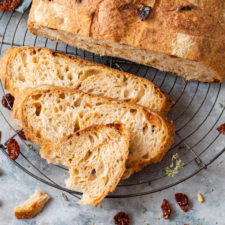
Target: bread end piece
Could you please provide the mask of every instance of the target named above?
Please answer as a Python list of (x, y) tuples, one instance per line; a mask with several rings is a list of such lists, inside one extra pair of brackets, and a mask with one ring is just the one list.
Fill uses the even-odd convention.
[(44, 207), (50, 198), (50, 196), (43, 192), (39, 190), (36, 190), (34, 194), (26, 201), (25, 201), (23, 205), (15, 207), (14, 212), (16, 218), (19, 219), (29, 219), (34, 217), (38, 214), (40, 213), (40, 212)]

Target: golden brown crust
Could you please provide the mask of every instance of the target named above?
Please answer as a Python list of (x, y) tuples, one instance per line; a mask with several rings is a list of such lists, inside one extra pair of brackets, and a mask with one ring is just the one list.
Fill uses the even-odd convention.
[[(57, 30), (98, 39), (110, 41), (135, 47), (148, 50), (156, 51), (194, 61), (198, 61), (204, 65), (209, 69), (215, 72), (216, 76), (211, 82), (222, 82), (225, 76), (225, 64), (223, 63), (225, 55), (225, 15), (224, 17), (225, 3), (223, 0), (211, 0), (207, 1), (193, 0), (129, 0), (124, 1), (116, 0), (102, 0), (94, 1), (82, 0), (80, 4), (79, 1), (67, 0), (55, 0), (51, 1), (43, 0), (34, 0), (28, 23), (28, 28), (31, 32), (35, 32), (35, 26), (40, 27), (47, 27), (54, 30)], [(179, 38), (179, 34), (187, 37), (190, 44), (186, 50), (181, 54), (175, 50), (177, 46), (176, 42)], [(136, 11), (144, 6), (148, 6), (152, 7), (152, 11), (147, 20), (143, 22)]]
[[(155, 154), (151, 156), (151, 161), (147, 160), (143, 160), (142, 162), (138, 162), (137, 165), (132, 165), (132, 170), (134, 166), (136, 172), (142, 168), (150, 163), (156, 163), (162, 160), (163, 157), (166, 153), (173, 142), (174, 135), (175, 129), (173, 122), (169, 120), (159, 113), (152, 111), (150, 112), (148, 109), (138, 105), (130, 103), (125, 103), (125, 102), (103, 97), (100, 97), (96, 95), (80, 92), (82, 91), (73, 90), (66, 88), (57, 87), (51, 86), (42, 86), (32, 90), (33, 89), (26, 90), (24, 93), (25, 98), (19, 102), (15, 101), (14, 106), (16, 111), (19, 111), (20, 116), (20, 120), (22, 124), (26, 138), (31, 141), (40, 146), (51, 143), (51, 141), (46, 137), (38, 138), (34, 133), (27, 120), (25, 116), (24, 109), (24, 105), (27, 99), (31, 96), (36, 94), (40, 94), (50, 92), (59, 91), (73, 93), (78, 93), (82, 96), (87, 95), (91, 98), (99, 98), (99, 100), (103, 99), (111, 104), (119, 104), (125, 107), (129, 105), (133, 108), (138, 110), (143, 111), (146, 116), (146, 118), (151, 124), (155, 124), (158, 126), (163, 126), (166, 134), (166, 138), (161, 144), (158, 150)], [(127, 178), (132, 174), (128, 173), (122, 178)]]
[(166, 115), (174, 103), (166, 93), (164, 93), (150, 81), (144, 78), (131, 74), (121, 71), (92, 62), (91, 62), (71, 56), (45, 48), (39, 47), (19, 47), (15, 48), (12, 48), (7, 51), (3, 56), (0, 61), (0, 77), (2, 81), (4, 88), (10, 92), (13, 96), (20, 96), (24, 94), (20, 92), (19, 88), (14, 86), (12, 81), (10, 80), (12, 79), (7, 71), (8, 67), (8, 65), (13, 58), (15, 58), (17, 54), (28, 51), (32, 52), (41, 51), (47, 51), (51, 54), (56, 57), (59, 56), (67, 59), (68, 57), (77, 63), (78, 65), (83, 66), (97, 66), (106, 70), (107, 70), (113, 74), (120, 74), (127, 77), (131, 77), (140, 81), (144, 84), (148, 84), (149, 85), (154, 86), (155, 93), (157, 93), (160, 97), (162, 102), (158, 110), (159, 111)]

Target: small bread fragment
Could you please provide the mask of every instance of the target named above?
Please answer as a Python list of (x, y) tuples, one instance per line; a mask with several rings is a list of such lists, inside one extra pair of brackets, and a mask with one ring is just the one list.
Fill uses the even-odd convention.
[(50, 196), (43, 192), (39, 190), (36, 190), (34, 194), (26, 201), (25, 201), (23, 205), (15, 207), (14, 212), (16, 218), (19, 219), (27, 219), (35, 217), (36, 215), (40, 213), (40, 212), (44, 207), (50, 198)]
[(48, 144), (42, 147), (40, 153), (42, 158), (44, 158), (50, 163), (58, 164), (61, 163), (69, 168), (70, 178), (66, 180), (67, 187), (73, 189), (83, 191), (83, 198), (78, 203), (82, 205), (88, 205), (97, 206), (105, 197), (108, 193), (114, 191), (122, 176), (125, 170), (126, 161), (128, 156), (130, 135), (123, 125), (119, 122), (114, 124), (100, 125), (95, 125), (76, 132), (63, 139), (56, 144)]

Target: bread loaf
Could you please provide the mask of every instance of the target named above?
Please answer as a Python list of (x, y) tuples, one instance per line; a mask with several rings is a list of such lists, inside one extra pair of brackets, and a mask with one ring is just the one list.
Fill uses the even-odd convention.
[(69, 168), (70, 177), (66, 181), (67, 188), (83, 191), (83, 197), (78, 203), (80, 204), (96, 206), (103, 200), (108, 193), (114, 191), (125, 170), (125, 164), (127, 159), (129, 146), (129, 134), (122, 124), (113, 124), (94, 126), (88, 128), (77, 132), (64, 138), (57, 143), (49, 144), (42, 147), (40, 152), (41, 156), (51, 163), (57, 164), (61, 163)]
[(21, 47), (9, 49), (0, 61), (0, 76), (5, 88), (13, 95), (21, 94), (25, 88), (30, 87), (47, 84), (48, 85), (60, 86), (80, 90), (86, 92), (124, 100), (136, 103), (161, 112), (165, 114), (168, 112), (172, 104), (172, 102), (167, 95), (160, 91), (161, 90), (148, 80), (123, 72), (83, 60), (47, 49), (38, 47)]
[(156, 0), (97, 0), (93, 1), (83, 0), (79, 1), (71, 0), (33, 0), (28, 22), (28, 29), (33, 34), (42, 36), (53, 40), (65, 42), (78, 48), (81, 48), (102, 55), (114, 56), (127, 59), (139, 63), (149, 65), (164, 71), (168, 71), (181, 76), (187, 79), (192, 79), (205, 82), (222, 82), (225, 76), (225, 15), (225, 0)]
[(24, 99), (17, 98), (14, 104), (14, 109), (22, 124), (27, 139), (32, 141), (37, 145), (42, 146), (48, 143), (56, 142), (62, 138), (71, 134), (78, 130), (88, 127), (94, 124), (107, 124), (117, 122), (123, 123), (131, 135), (129, 153), (124, 178), (128, 178), (131, 174), (140, 170), (145, 166), (151, 163), (155, 163), (161, 161), (163, 157), (173, 142), (174, 131), (174, 127), (173, 123), (154, 111), (150, 111), (143, 107), (133, 104), (114, 100), (69, 89), (49, 86), (50, 87), (42, 87), (31, 90), (25, 91), (23, 95)]

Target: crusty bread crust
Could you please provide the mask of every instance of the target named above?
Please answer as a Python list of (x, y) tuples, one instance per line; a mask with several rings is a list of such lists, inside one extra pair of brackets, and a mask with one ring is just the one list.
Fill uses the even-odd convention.
[[(41, 148), (40, 153), (41, 157), (45, 159), (50, 163), (58, 164), (61, 163), (69, 168), (70, 177), (66, 183), (68, 188), (74, 189), (78, 188), (83, 191), (83, 198), (78, 203), (82, 205), (88, 205), (97, 206), (105, 197), (109, 192), (113, 192), (115, 189), (125, 171), (126, 167), (125, 167), (128, 154), (130, 135), (123, 124), (119, 123), (113, 123), (115, 124), (97, 125), (93, 125), (61, 139), (58, 143), (47, 144)], [(94, 149), (92, 144), (92, 155), (101, 150), (105, 146), (107, 149), (107, 159), (102, 158), (95, 159), (94, 163), (88, 156), (88, 161), (80, 155), (83, 151), (85, 156), (90, 149), (88, 145), (87, 145), (89, 137), (96, 133), (101, 137), (99, 140)], [(94, 167), (97, 176), (94, 181), (90, 181), (90, 176), (85, 177), (85, 170), (91, 171)], [(102, 177), (102, 171), (99, 171), (97, 160), (104, 164), (107, 169)], [(98, 189), (96, 190), (98, 183), (96, 185), (91, 182), (96, 182), (106, 180), (101, 187), (101, 193)], [(111, 143), (109, 143), (109, 139), (106, 143), (101, 143), (103, 134), (111, 139)], [(70, 147), (70, 154), (65, 153), (65, 151), (61, 152), (60, 149), (65, 150), (68, 146), (68, 142), (73, 143)], [(79, 179), (77, 182), (77, 175), (72, 172), (75, 170), (79, 171), (79, 177), (82, 177), (83, 182), (79, 184)], [(79, 145), (81, 137), (86, 139), (86, 142)], [(111, 148), (112, 140), (117, 147), (112, 150)], [(118, 136), (113, 136), (113, 130), (118, 131)], [(85, 165), (87, 169), (82, 168), (81, 163)], [(107, 161), (110, 158), (111, 167)], [(98, 153), (101, 158), (104, 154)], [(74, 159), (75, 155), (79, 158)], [(80, 162), (72, 162), (77, 160)], [(73, 147), (76, 143), (76, 148)]]
[(33, 89), (26, 90), (23, 94), (24, 98), (19, 100), (17, 98), (14, 104), (14, 110), (16, 118), (20, 120), (24, 129), (25, 134), (27, 139), (31, 141), (40, 146), (53, 142), (47, 137), (38, 137), (33, 130), (26, 118), (26, 110), (25, 105), (27, 101), (30, 97), (38, 94), (43, 95), (50, 92), (53, 93), (58, 91), (61, 92), (78, 94), (79, 96), (86, 97), (89, 99), (97, 99), (98, 101), (102, 101), (108, 104), (113, 105), (116, 107), (120, 106), (121, 108), (126, 107), (139, 111), (145, 115), (145, 119), (150, 123), (148, 124), (153, 124), (163, 130), (165, 138), (159, 143), (156, 151), (152, 155), (151, 153), (150, 159), (139, 159), (132, 163), (126, 171), (123, 178), (127, 178), (134, 172), (140, 171), (143, 167), (148, 165), (151, 163), (156, 163), (162, 160), (163, 157), (166, 153), (173, 142), (174, 134), (175, 130), (173, 122), (167, 119), (159, 113), (153, 111), (149, 111), (148, 109), (141, 106), (130, 103), (127, 103), (122, 101), (118, 101), (111, 99), (85, 93), (75, 90), (64, 88), (49, 86), (45, 86)]
[[(174, 72), (169, 65), (165, 68), (152, 61), (147, 61), (143, 58), (136, 58), (129, 50), (133, 49), (146, 51), (146, 55), (154, 54), (154, 52), (159, 52), (165, 54), (164, 57), (168, 56), (174, 58), (174, 62), (178, 62), (183, 59), (187, 60), (187, 64), (192, 64), (196, 66), (195, 62), (199, 62), (204, 70), (200, 76), (185, 73), (185, 71), (175, 72), (189, 79), (195, 79), (206, 82), (222, 82), (225, 76), (225, 64), (223, 63), (225, 55), (225, 19), (224, 15), (225, 5), (225, 1), (221, 0), (211, 0), (207, 1), (191, 0), (192, 1), (162, 0), (158, 1), (152, 0), (129, 0), (125, 2), (118, 0), (99, 0), (90, 2), (86, 0), (79, 1), (67, 0), (56, 0), (52, 1), (44, 0), (34, 0), (29, 17), (28, 24), (28, 28), (31, 33), (51, 38), (51, 39), (64, 41), (77, 47), (81, 46), (81, 41), (85, 36), (83, 48), (99, 54), (103, 54), (126, 58), (141, 63), (156, 67), (162, 70)], [(145, 21), (141, 21), (141, 17), (136, 12), (144, 6), (152, 7), (150, 15)], [(126, 54), (121, 55), (122, 51), (114, 51), (108, 43), (119, 44)], [(93, 45), (97, 43), (102, 45), (98, 48), (96, 44), (93, 48), (87, 44), (87, 38), (93, 40)]]
[(47, 194), (39, 190), (36, 190), (35, 192), (23, 205), (15, 207), (14, 213), (16, 218), (19, 219), (29, 219), (34, 217), (39, 213), (40, 213), (43, 208), (50, 198)]
[[(130, 89), (135, 89), (135, 85), (139, 85), (145, 87), (146, 93), (149, 89), (149, 99), (147, 95), (144, 100), (140, 99), (135, 96), (128, 99), (118, 93), (114, 92), (118, 99), (129, 101), (142, 105), (148, 108), (152, 108), (163, 113), (165, 116), (170, 109), (173, 103), (170, 99), (168, 95), (164, 93), (156, 86), (148, 80), (131, 74), (113, 69), (108, 67), (84, 60), (48, 49), (39, 47), (19, 47), (15, 48), (11, 48), (5, 53), (0, 61), (0, 77), (5, 88), (7, 90), (14, 96), (20, 95), (23, 90), (28, 87), (29, 84), (26, 84), (26, 80), (20, 87), (16, 82), (15, 73), (9, 72), (10, 65), (14, 62), (17, 55), (24, 54), (30, 55), (35, 54), (35, 57), (38, 57), (39, 53), (48, 55), (59, 60), (64, 59), (67, 61), (72, 60), (78, 68), (85, 68), (91, 67), (90, 70), (94, 67), (94, 69), (102, 70), (101, 74), (105, 74), (113, 79), (117, 77), (117, 76), (126, 79), (131, 80), (129, 88), (130, 88), (129, 92), (134, 91)], [(78, 89), (87, 88), (89, 84), (85, 83), (86, 79), (83, 78), (74, 83), (74, 86), (68, 88)], [(101, 84), (97, 90), (100, 94), (105, 95), (104, 86), (101, 90)], [(40, 81), (42, 85), (48, 84), (46, 80)], [(22, 74), (26, 77), (32, 76), (32, 74)], [(121, 85), (121, 89), (123, 86), (123, 84), (119, 83), (119, 79), (117, 86)], [(153, 97), (156, 103), (153, 104), (151, 100)], [(33, 88), (38, 84), (33, 83)], [(96, 76), (95, 77), (99, 76), (98, 74), (94, 74), (95, 72), (92, 73)], [(57, 86), (63, 86), (63, 82), (61, 85), (54, 85)], [(116, 84), (112, 84), (111, 88), (112, 86)], [(88, 89), (92, 89), (91, 87)]]

